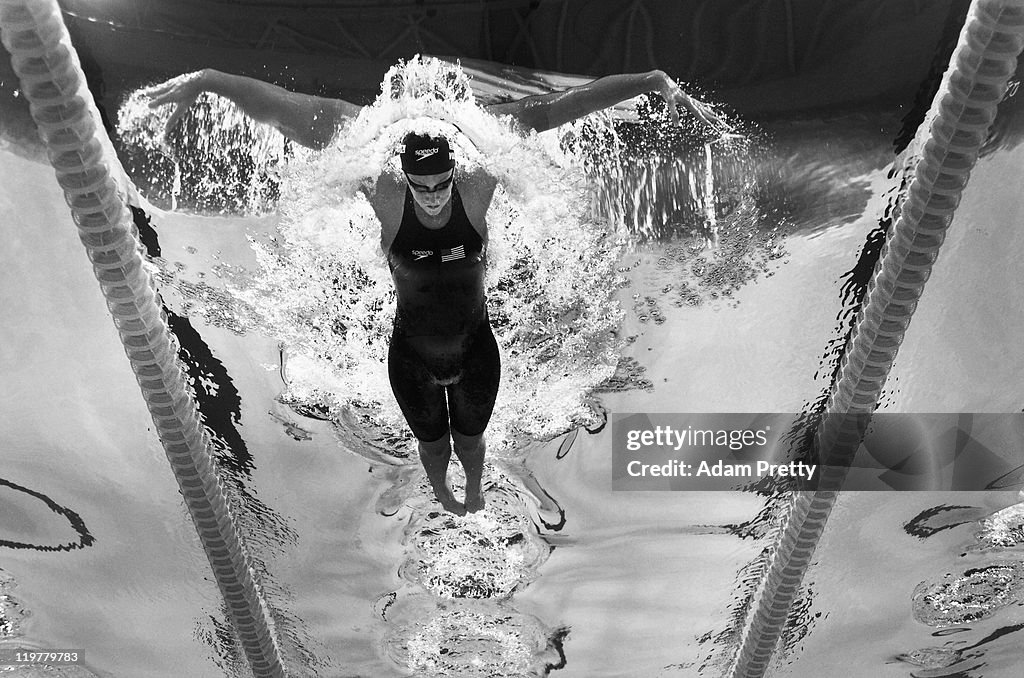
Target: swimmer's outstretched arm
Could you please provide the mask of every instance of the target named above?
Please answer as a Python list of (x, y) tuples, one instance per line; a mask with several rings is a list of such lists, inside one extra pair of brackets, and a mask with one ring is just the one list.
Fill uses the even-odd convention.
[(178, 77), (151, 88), (146, 93), (151, 97), (150, 108), (173, 103), (175, 108), (166, 126), (167, 132), (173, 127), (202, 92), (211, 92), (229, 99), (254, 120), (272, 125), (288, 138), (302, 145), (316, 149), (324, 148), (333, 138), (338, 127), (344, 119), (358, 115), (361, 107), (346, 101), (291, 92), (280, 87), (248, 77), (228, 74), (210, 68)]
[(659, 92), (668, 104), (669, 114), (674, 124), (679, 122), (679, 108), (684, 109), (717, 132), (725, 133), (731, 129), (711, 108), (686, 94), (674, 80), (661, 70), (654, 70), (644, 73), (612, 75), (560, 92), (532, 96), (512, 102), (489, 106), (488, 110), (497, 115), (511, 115), (527, 130), (545, 131), (642, 94), (653, 91)]

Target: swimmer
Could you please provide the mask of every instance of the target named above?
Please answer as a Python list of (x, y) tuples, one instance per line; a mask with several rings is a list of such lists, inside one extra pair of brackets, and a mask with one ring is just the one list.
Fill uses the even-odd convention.
[[(386, 172), (365, 192), (381, 224), (381, 247), (387, 259), (396, 289), (397, 305), (388, 356), (388, 372), (393, 393), (418, 443), (418, 454), (436, 498), (446, 510), (460, 516), (484, 508), (482, 477), (485, 448), (484, 433), (493, 409), (499, 387), (500, 357), (487, 315), (484, 282), (488, 232), (485, 218), (498, 180), (482, 169), (462, 170), (456, 165), (446, 138), (409, 133), (400, 156), (403, 174), (400, 178)], [(149, 89), (150, 106), (174, 105), (166, 130), (173, 128), (200, 94), (206, 90), (229, 99), (254, 120), (272, 125), (294, 142), (316, 149), (326, 148), (345, 119), (357, 116), (362, 107), (347, 101), (295, 93), (255, 79), (208, 69), (177, 78)], [(721, 135), (731, 130), (712, 109), (686, 94), (666, 73), (656, 70), (645, 73), (607, 76), (575, 88), (488, 106), (485, 110), (497, 116), (510, 115), (524, 133), (548, 130), (647, 92), (658, 91), (666, 101), (671, 121), (678, 124), (681, 108)], [(457, 501), (447, 482), (447, 469), (453, 448), (467, 475), (464, 502)]]

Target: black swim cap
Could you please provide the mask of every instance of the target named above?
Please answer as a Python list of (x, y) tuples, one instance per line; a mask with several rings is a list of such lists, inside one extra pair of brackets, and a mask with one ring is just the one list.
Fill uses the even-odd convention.
[(451, 151), (448, 141), (442, 137), (433, 137), (410, 132), (404, 139), (404, 151), (400, 154), (402, 170), (409, 174), (424, 175), (441, 174), (454, 167), (455, 163), (451, 156)]

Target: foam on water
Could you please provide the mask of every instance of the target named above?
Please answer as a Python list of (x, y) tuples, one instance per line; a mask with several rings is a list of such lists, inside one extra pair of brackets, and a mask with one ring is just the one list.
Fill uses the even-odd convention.
[(981, 528), (977, 536), (980, 545), (989, 549), (1013, 549), (1020, 550), (1024, 545), (1024, 503), (1018, 503), (1007, 507), (995, 513), (991, 516), (981, 521)]
[(17, 583), (12, 576), (0, 568), (0, 640), (19, 637), (21, 633), (22, 620), (28, 614), (11, 592)]
[(390, 658), (419, 676), (457, 676), (469, 678), (523, 678), (548, 675), (551, 669), (565, 663), (560, 646), (566, 630), (550, 628), (534, 616), (518, 612), (498, 603), (473, 600), (448, 601), (439, 604), (419, 596), (412, 596), (388, 610), (387, 618), (394, 623), (393, 632), (385, 639), (384, 648)]
[(1024, 504), (1016, 503), (979, 520), (979, 529), (963, 555), (982, 562), (964, 570), (960, 575), (949, 573), (940, 581), (925, 581), (918, 585), (912, 596), (914, 617), (921, 622), (938, 628), (969, 623), (990, 617), (1003, 608), (1024, 601), (1024, 562), (1017, 556), (1022, 539), (1022, 519)]
[[(281, 398), (304, 412), (315, 411), (338, 422), (355, 415), (359, 428), (378, 440), (412, 442), (387, 384), (385, 360), (395, 297), (379, 244), (380, 226), (365, 196), (381, 172), (399, 173), (396, 154), (403, 136), (411, 130), (447, 136), (464, 170), (482, 166), (501, 181), (490, 209), (487, 282), (490, 318), (502, 352), (502, 387), (489, 435), (496, 450), (600, 421), (586, 395), (615, 374), (623, 342), (616, 332), (623, 314), (613, 298), (628, 269), (615, 267), (629, 243), (666, 236), (679, 243), (681, 272), (659, 265), (658, 275), (672, 279), (660, 295), (678, 307), (728, 295), (766, 269), (782, 235), (776, 222), (766, 229), (749, 137), (712, 137), (688, 115), (682, 128), (669, 124), (666, 112), (649, 100), (639, 105), (640, 122), (623, 128), (605, 112), (588, 116), (551, 133), (523, 135), (510, 119), (494, 118), (473, 101), (469, 80), (456, 64), (419, 57), (390, 69), (376, 101), (338, 131), (334, 145), (320, 153), (301, 152), (269, 126), (254, 123), (227, 101), (205, 93), (166, 143), (158, 140), (171, 107), (151, 110), (142, 95), (131, 96), (121, 112), (121, 136), (128, 158), (145, 158), (144, 178), (175, 184), (171, 202), (201, 208), (262, 213), (277, 203), (280, 221), (273, 238), (251, 239), (260, 265), (258, 275), (222, 268), (232, 298), (219, 300), (214, 288), (198, 290), (175, 271), (165, 271), (164, 280), (177, 286), (186, 307), (236, 331), (257, 328), (279, 338), (286, 348), (288, 389)], [(701, 253), (712, 240), (719, 245)]]
[[(440, 597), (449, 598), (507, 598), (538, 576), (538, 571), (552, 551), (532, 521), (522, 493), (504, 468), (492, 461), (485, 465), (483, 480), (487, 508), (479, 512), (462, 517), (439, 511), (431, 501), (411, 502), (413, 512), (405, 535), (406, 557), (399, 570), (403, 578)], [(458, 466), (450, 470), (449, 481), (457, 495), (464, 491), (464, 476)], [(424, 498), (431, 495), (424, 476), (417, 496)]]
[(1019, 603), (1024, 597), (1024, 563), (1017, 561), (1005, 562), (995, 562), (968, 570), (959, 576), (948, 575), (940, 582), (922, 582), (913, 592), (913, 610), (915, 619), (925, 624), (939, 628), (974, 622), (991, 616), (1004, 607)]
[(457, 66), (434, 60), (416, 59), (389, 70), (377, 101), (340, 129), (334, 146), (284, 167), (279, 203), (280, 221), (274, 238), (253, 241), (261, 270), (247, 285), (235, 285), (234, 292), (256, 316), (254, 324), (280, 338), (288, 348), (288, 399), (313, 404), (337, 420), (347, 407), (376, 413), (377, 424), (405, 436), (405, 424), (391, 394), (386, 373), (387, 344), (396, 303), (390, 276), (379, 246), (380, 226), (365, 195), (381, 172), (399, 172), (397, 154), (401, 140), (409, 130), (447, 135), (460, 162), (460, 172), (480, 165), (501, 180), (488, 216), (488, 312), (503, 355), (502, 389), (489, 436), (497, 448), (527, 438), (547, 438), (595, 417), (583, 400), (585, 393), (615, 372), (621, 340), (614, 334), (622, 314), (612, 297), (620, 280), (614, 269), (623, 245), (611, 225), (590, 216), (586, 179), (580, 167), (550, 143), (514, 131), (511, 121), (486, 114), (470, 97), (467, 80)]

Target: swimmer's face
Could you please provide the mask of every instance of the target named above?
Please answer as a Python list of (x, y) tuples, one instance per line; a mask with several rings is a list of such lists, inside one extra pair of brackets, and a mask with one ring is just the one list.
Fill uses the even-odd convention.
[(454, 175), (454, 168), (443, 173), (426, 175), (409, 174), (405, 175), (413, 197), (416, 202), (428, 215), (433, 216), (438, 215), (451, 198)]

